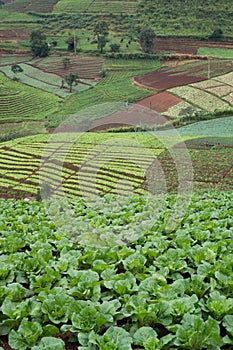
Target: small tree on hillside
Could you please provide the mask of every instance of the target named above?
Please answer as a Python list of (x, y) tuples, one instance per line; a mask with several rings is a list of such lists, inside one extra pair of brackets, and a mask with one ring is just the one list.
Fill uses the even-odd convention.
[(17, 64), (13, 64), (11, 67), (11, 71), (15, 74), (15, 77), (13, 78), (18, 79), (17, 74), (18, 73), (24, 72), (23, 71), (22, 67)]
[(73, 73), (70, 73), (64, 77), (65, 82), (67, 83), (70, 89), (71, 90), (69, 90), (71, 94), (72, 91), (72, 87), (75, 82), (77, 85), (77, 81), (78, 77), (77, 74)]
[(210, 35), (208, 39), (211, 40), (217, 41), (221, 41), (223, 37), (223, 31), (219, 28), (220, 29), (215, 29), (211, 35)]
[(98, 21), (94, 27), (94, 33), (97, 40), (98, 48), (98, 50), (101, 52), (99, 53), (103, 53), (103, 50), (105, 46), (108, 41), (108, 36), (109, 30), (107, 22), (103, 21)]
[(66, 57), (64, 57), (62, 61), (64, 69), (65, 68), (66, 69), (70, 64), (70, 58)]
[(114, 43), (110, 44), (111, 53), (112, 52), (119, 52), (120, 50), (120, 44)]
[(76, 50), (78, 39), (75, 34), (75, 32), (73, 36), (70, 32), (66, 41), (67, 45), (68, 43), (67, 49), (68, 51), (72, 51), (75, 52)]
[(44, 57), (48, 56), (49, 52), (49, 46), (47, 42), (46, 41), (46, 36), (39, 30), (35, 31), (33, 31), (30, 35), (30, 43), (31, 51), (34, 57), (38, 56), (39, 57)]
[(156, 35), (153, 29), (152, 29), (148, 27), (143, 27), (140, 33), (139, 39), (141, 42), (144, 48), (145, 52), (151, 52), (153, 48), (154, 38), (155, 40)]

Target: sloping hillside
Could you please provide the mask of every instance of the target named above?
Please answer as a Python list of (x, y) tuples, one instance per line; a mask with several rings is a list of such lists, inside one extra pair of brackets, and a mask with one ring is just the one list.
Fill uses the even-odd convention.
[(139, 23), (146, 23), (154, 28), (157, 34), (161, 35), (182, 36), (188, 36), (207, 37), (216, 29), (220, 28), (227, 37), (233, 37), (232, 27), (233, 15), (233, 10), (232, 1), (218, 0), (220, 1), (204, 0), (206, 1), (196, 0), (142, 0), (138, 7), (138, 14), (140, 21)]

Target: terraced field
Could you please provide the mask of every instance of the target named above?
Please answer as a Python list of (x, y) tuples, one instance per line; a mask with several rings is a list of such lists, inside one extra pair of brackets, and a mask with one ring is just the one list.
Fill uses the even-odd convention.
[[(192, 39), (180, 38), (156, 38), (154, 41), (154, 52), (168, 52), (173, 53), (192, 54), (194, 55), (199, 54), (204, 56), (207, 55), (212, 56), (211, 53), (215, 53), (215, 50), (221, 49), (225, 52), (224, 48), (225, 49), (229, 49), (231, 51), (233, 47), (232, 41), (213, 42), (215, 41), (204, 41)], [(233, 56), (229, 56), (225, 53), (226, 58)], [(212, 57), (222, 57), (217, 55)]]
[(85, 1), (79, 0), (60, 0), (55, 7), (54, 10), (55, 13), (79, 13), (77, 12), (91, 13), (114, 14), (127, 13), (131, 14), (136, 13), (137, 6), (139, 1), (131, 1), (133, 0), (125, 1), (111, 0), (107, 1), (99, 0), (89, 0)]
[(0, 116), (1, 122), (17, 122), (25, 120), (33, 120), (44, 119), (46, 115), (48, 115), (58, 110), (58, 103), (60, 99), (52, 94), (47, 93), (42, 91), (22, 84), (18, 82), (14, 82), (7, 78), (0, 72)]
[[(30, 64), (44, 71), (56, 74), (62, 77), (67, 74), (71, 72), (75, 73), (81, 78), (87, 79), (91, 79), (100, 78), (99, 72), (100, 72), (102, 68), (104, 63), (104, 59), (97, 57), (93, 56), (73, 55), (63, 55), (55, 54), (42, 59), (38, 58), (34, 59), (30, 61)], [(67, 67), (64, 67), (64, 58), (68, 59)]]
[[(19, 139), (1, 144), (0, 150), (1, 176), (1, 195), (19, 197), (36, 194), (40, 186), (47, 188), (48, 193), (58, 196), (77, 197), (94, 195), (103, 196), (108, 193), (125, 195), (133, 193), (140, 194), (149, 192), (156, 193), (163, 191), (175, 192), (179, 185), (179, 174), (181, 170), (184, 183), (191, 181), (184, 155), (188, 147), (190, 160), (189, 169), (192, 163), (194, 177), (193, 182), (195, 190), (211, 189), (232, 190), (233, 151), (231, 139), (233, 132), (232, 124), (233, 118), (220, 119), (197, 123), (180, 129), (181, 135), (189, 140), (185, 141), (186, 145), (180, 141), (173, 146), (174, 140), (169, 131), (157, 135), (132, 133), (84, 133), (83, 135), (71, 133), (55, 134), (51, 137), (47, 135), (41, 135)], [(174, 154), (178, 162), (174, 160)], [(166, 147), (166, 143), (171, 145)]]
[(14, 0), (10, 1), (4, 1), (5, 5), (2, 7), (5, 9), (13, 11), (26, 12), (30, 12), (47, 13), (52, 11), (54, 6), (59, 1), (57, 0), (39, 0), (41, 1), (35, 0)]
[[(65, 97), (70, 95), (69, 86), (65, 83), (62, 84), (64, 85), (61, 89), (62, 81), (61, 77), (55, 74), (43, 72), (43, 71), (30, 65), (24, 63), (19, 66), (23, 69), (23, 72), (18, 74), (18, 78), (20, 79), (20, 82), (28, 85), (54, 94), (60, 97)], [(93, 81), (88, 79), (82, 80), (79, 79), (78, 83), (73, 85), (72, 90), (73, 93), (78, 92), (85, 90), (89, 88), (93, 85)], [(4, 66), (0, 67), (0, 71), (1, 71), (10, 78), (13, 79), (15, 74), (11, 70), (11, 66)]]
[[(217, 110), (226, 110), (233, 109), (233, 78), (231, 64), (230, 60), (214, 60), (210, 62), (200, 61), (187, 63), (183, 65), (179, 65), (175, 67), (163, 68), (158, 71), (139, 76), (134, 79), (135, 83), (140, 86), (147, 86), (158, 91), (163, 91), (148, 98), (140, 100), (138, 103), (161, 113), (170, 118), (177, 118), (191, 111), (198, 111), (203, 110), (209, 112), (214, 112)], [(206, 80), (208, 73), (211, 78)]]
[[(153, 135), (142, 135), (126, 134), (122, 135), (118, 134), (103, 134), (87, 133), (80, 137), (75, 134), (59, 134), (53, 138), (51, 142), (46, 143), (49, 139), (47, 135), (29, 137), (2, 144), (0, 148), (1, 178), (1, 191), (3, 195), (9, 193), (16, 196), (20, 196), (28, 194), (35, 194), (39, 187), (39, 180), (49, 184), (55, 193), (59, 195), (63, 191), (68, 196), (74, 197), (84, 195), (103, 195), (108, 193), (123, 194), (132, 192), (138, 194), (146, 192), (145, 174), (147, 169), (154, 159), (163, 149), (161, 142), (156, 139)], [(73, 143), (70, 140), (75, 137), (78, 140)]]

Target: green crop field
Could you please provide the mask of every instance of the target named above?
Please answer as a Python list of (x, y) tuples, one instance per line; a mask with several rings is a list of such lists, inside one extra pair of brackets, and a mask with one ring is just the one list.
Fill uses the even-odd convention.
[(18, 82), (15, 82), (7, 78), (0, 72), (0, 87), (1, 91), (0, 98), (0, 118), (1, 122), (17, 122), (25, 120), (33, 120), (44, 119), (46, 115), (56, 111), (58, 108), (58, 103), (60, 99), (51, 94), (26, 86)]
[[(87, 133), (81, 136), (74, 134), (61, 134), (55, 139), (60, 140), (55, 142), (53, 137), (49, 142), (49, 136), (44, 135), (40, 136), (28, 137), (2, 144), (0, 148), (1, 176), (1, 185), (7, 192), (16, 193), (21, 192), (26, 194), (31, 193), (36, 193), (40, 185), (39, 182), (40, 176), (44, 182), (52, 182), (51, 185), (54, 189), (58, 186), (59, 176), (59, 164), (64, 163), (60, 168), (63, 174), (61, 180), (63, 184), (62, 188), (68, 196), (76, 197), (81, 195), (82, 191), (89, 193), (96, 193), (100, 195), (108, 193), (117, 193), (132, 189), (136, 193), (144, 193), (143, 187), (145, 180), (145, 172), (154, 159), (163, 149), (161, 142), (152, 135), (122, 134), (106, 133)], [(48, 160), (45, 165), (41, 167), (41, 159), (45, 154)], [(73, 138), (75, 140), (73, 147), (70, 142)], [(77, 171), (80, 167), (84, 167), (81, 172)], [(16, 159), (18, 164), (14, 166)], [(59, 194), (61, 189), (57, 188)], [(87, 162), (87, 166), (82, 166)]]
[[(233, 287), (232, 278), (233, 244), (232, 236), (233, 220), (233, 82), (231, 45), (233, 16), (231, 1), (169, 0), (40, 0), (3, 0), (0, 4), (0, 350), (233, 350)], [(30, 50), (30, 32), (40, 29), (46, 36), (50, 49), (48, 57), (32, 57)], [(166, 51), (169, 56), (144, 53), (139, 39), (141, 29), (146, 26), (154, 29), (159, 52)], [(99, 52), (93, 29), (98, 20), (104, 20), (110, 25), (103, 54)], [(77, 73), (79, 81), (71, 94), (60, 84), (68, 73)], [(67, 38), (76, 38), (77, 52), (68, 51)], [(206, 40), (215, 30), (223, 36), (213, 43)], [(24, 72), (12, 74), (12, 64), (20, 65)], [(111, 52), (113, 43), (120, 45), (120, 52)], [(189, 44), (195, 56), (184, 51)]]
[(198, 49), (198, 55), (208, 56), (210, 57), (227, 58), (233, 58), (233, 49), (229, 49), (213, 48), (207, 48), (203, 47)]
[[(70, 201), (70, 207), (75, 216), (71, 219), (68, 208), (64, 213), (58, 212), (53, 222), (44, 203), (0, 200), (1, 226), (1, 263), (0, 267), (1, 279), (1, 333), (6, 336), (12, 349), (18, 350), (27, 349), (37, 350), (48, 349), (64, 350), (73, 345), (79, 348), (96, 350), (105, 349), (180, 349), (184, 348), (197, 349), (213, 348), (217, 350), (230, 349), (233, 343), (232, 330), (232, 192), (216, 192), (209, 194), (192, 196), (189, 207), (180, 223), (170, 231), (166, 221), (168, 215), (172, 213), (174, 197), (170, 196), (164, 201), (164, 209), (152, 227), (144, 218), (155, 217), (158, 204), (156, 197), (151, 197), (149, 203), (147, 197), (126, 197), (118, 201), (113, 195), (94, 202), (82, 199)], [(114, 241), (122, 241), (115, 246)], [(107, 246), (104, 250), (101, 244)]]
[[(92, 88), (72, 96), (68, 99), (68, 103), (62, 105), (62, 107), (59, 112), (53, 115), (48, 118), (48, 126), (56, 127), (64, 118), (72, 115), (81, 110), (91, 106), (109, 102), (126, 101), (133, 102), (139, 99), (147, 96), (151, 94), (151, 92), (147, 90), (139, 88), (131, 83), (131, 78), (137, 75), (153, 70), (159, 69), (160, 63), (155, 60), (124, 60), (110, 59), (105, 62), (104, 69), (106, 69), (107, 73), (106, 77), (102, 79), (99, 83)], [(101, 117), (93, 115), (91, 118), (92, 120)], [(103, 116), (105, 115), (103, 111)]]
[(73, 12), (80, 13), (78, 12), (85, 13), (92, 13), (105, 14), (110, 15), (108, 14), (132, 13), (136, 13), (137, 6), (139, 1), (124, 1), (110, 0), (106, 2), (100, 0), (96, 0), (92, 1), (91, 0), (85, 1), (80, 0), (76, 1), (72, 0), (60, 0), (55, 7), (54, 10), (55, 13), (75, 13)]
[[(61, 88), (62, 79), (60, 76), (50, 73), (43, 72), (42, 70), (35, 68), (30, 65), (26, 64), (21, 64), (20, 66), (24, 71), (16, 76), (19, 78), (20, 82), (33, 87), (52, 93), (60, 97), (65, 97), (70, 95), (69, 88), (68, 84), (64, 84), (65, 88)], [(84, 81), (80, 80), (77, 84), (72, 87), (72, 91), (73, 93), (82, 91), (88, 89), (93, 83), (93, 81), (85, 79)], [(0, 71), (6, 74), (9, 78), (13, 79), (15, 75), (11, 70), (11, 66), (3, 66), (5, 67), (0, 67)]]
[(221, 118), (199, 122), (179, 128), (178, 130), (181, 135), (198, 136), (198, 137), (202, 136), (221, 137), (221, 136), (226, 137), (231, 137), (233, 134), (233, 117), (224, 117), (226, 118)]

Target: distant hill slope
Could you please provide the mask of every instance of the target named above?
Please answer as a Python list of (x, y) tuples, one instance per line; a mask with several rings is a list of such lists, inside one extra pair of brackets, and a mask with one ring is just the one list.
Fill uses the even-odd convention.
[[(209, 0), (116, 0), (42, 0), (3, 0), (5, 4), (1, 8), (5, 10), (20, 12), (51, 13), (61, 16), (61, 14), (75, 15), (82, 14), (97, 16), (103, 16), (109, 22), (120, 16), (117, 20), (118, 27), (130, 28), (137, 32), (144, 26), (149, 26), (153, 28), (158, 36), (187, 37), (194, 37), (203, 39), (207, 39), (216, 29), (222, 29), (225, 39), (233, 39), (232, 21), (233, 23), (233, 5), (232, 0), (221, 0), (217, 1)], [(124, 18), (124, 15), (129, 18)]]
[(233, 20), (233, 5), (232, 1), (221, 0), (217, 1), (209, 0), (201, 1), (203, 0), (142, 0), (138, 6), (139, 23), (145, 23), (148, 25), (153, 27), (157, 34), (161, 35), (178, 36), (186, 36), (207, 37), (216, 29), (221, 28), (225, 36), (233, 38), (232, 24)]

